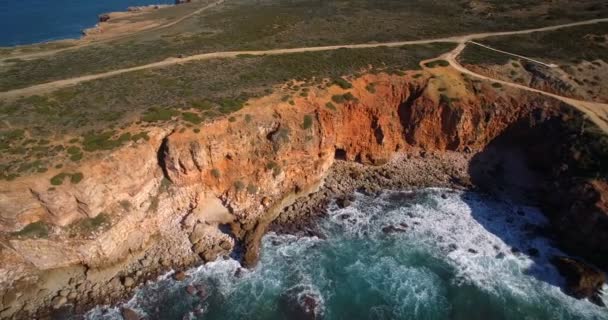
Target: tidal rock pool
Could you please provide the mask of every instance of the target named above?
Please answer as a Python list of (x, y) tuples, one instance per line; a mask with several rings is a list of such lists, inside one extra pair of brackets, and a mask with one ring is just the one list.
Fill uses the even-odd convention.
[(129, 302), (121, 306), (99, 307), (87, 313), (87, 319), (121, 319), (121, 307), (127, 307), (151, 319), (485, 319), (608, 319), (608, 311), (585, 300), (577, 300), (563, 293), (563, 279), (549, 261), (553, 255), (561, 254), (541, 232), (546, 221), (538, 209), (518, 206), (473, 193), (441, 189), (426, 189), (409, 192), (386, 192), (377, 197), (358, 195), (352, 206), (345, 208), (331, 207), (328, 216), (319, 221), (322, 237), (268, 234), (264, 237), (259, 266), (252, 270), (242, 269), (237, 261), (232, 259), (217, 261), (189, 271), (187, 281), (177, 282), (167, 275), (141, 288)]

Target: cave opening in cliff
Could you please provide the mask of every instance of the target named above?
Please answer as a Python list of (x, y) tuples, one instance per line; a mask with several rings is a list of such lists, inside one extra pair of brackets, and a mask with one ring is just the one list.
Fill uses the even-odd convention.
[(339, 160), (346, 161), (347, 159), (347, 152), (343, 149), (337, 148), (335, 151), (335, 160)]

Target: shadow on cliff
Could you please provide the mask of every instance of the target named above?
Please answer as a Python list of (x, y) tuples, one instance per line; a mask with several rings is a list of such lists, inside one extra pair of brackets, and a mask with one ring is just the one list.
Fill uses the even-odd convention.
[[(605, 261), (596, 259), (597, 250), (604, 250), (602, 245), (588, 238), (593, 237), (586, 228), (572, 224), (571, 215), (572, 202), (581, 196), (572, 193), (573, 187), (605, 173), (600, 161), (605, 156), (603, 146), (598, 147), (594, 136), (597, 132), (583, 129), (590, 124), (579, 114), (566, 106), (562, 106), (560, 112), (551, 114), (541, 109), (536, 110), (511, 125), (472, 158), (468, 170), (474, 190), (489, 197), (509, 203), (515, 210), (503, 220), (494, 218), (472, 199), (476, 198), (469, 194), (463, 194), (463, 200), (468, 203), (474, 218), (487, 230), (501, 239), (516, 255), (526, 255), (534, 262), (525, 272), (540, 280), (559, 287), (568, 294), (569, 290), (552, 263), (555, 256), (569, 254), (582, 257), (606, 269)], [(544, 224), (537, 223), (541, 215), (534, 216), (532, 208), (540, 209), (549, 222)]]

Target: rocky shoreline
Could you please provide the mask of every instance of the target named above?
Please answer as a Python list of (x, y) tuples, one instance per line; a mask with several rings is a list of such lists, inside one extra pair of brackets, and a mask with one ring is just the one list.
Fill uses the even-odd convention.
[[(407, 153), (396, 154), (393, 159), (382, 165), (366, 165), (355, 162), (337, 161), (333, 164), (323, 182), (316, 191), (300, 197), (290, 205), (282, 209), (280, 215), (269, 226), (266, 232), (323, 237), (316, 228), (316, 221), (325, 215), (327, 206), (334, 201), (341, 207), (349, 206), (355, 192), (371, 195), (377, 194), (385, 190), (403, 190), (433, 187), (467, 190), (476, 190), (469, 175), (469, 165), (475, 154), (468, 152), (428, 152), (421, 150), (413, 150)], [(157, 241), (157, 245), (147, 251), (146, 255), (128, 265), (108, 282), (98, 283), (70, 281), (71, 286), (60, 290), (58, 295), (52, 300), (53, 306), (37, 313), (36, 317), (41, 319), (83, 314), (99, 305), (119, 305), (129, 300), (140, 286), (157, 279), (161, 276), (170, 276), (178, 282), (187, 279), (184, 270), (203, 265), (208, 256), (192, 254), (180, 255), (171, 250), (171, 245), (162, 241)], [(557, 257), (556, 266), (564, 265), (564, 259), (568, 259), (564, 275), (568, 281), (568, 291), (578, 298), (589, 298), (597, 304), (597, 290), (605, 280), (603, 273), (575, 259)], [(218, 252), (212, 260), (230, 257), (243, 258), (240, 245)], [(187, 286), (186, 291), (191, 295), (200, 297), (202, 303), (207, 298), (205, 286)], [(136, 311), (124, 307), (121, 311), (124, 319), (143, 319)]]
[[(326, 206), (335, 199), (343, 205), (347, 205), (350, 197), (356, 191), (371, 194), (388, 189), (406, 189), (430, 187), (469, 188), (467, 169), (472, 154), (460, 152), (428, 152), (420, 150), (414, 150), (407, 153), (398, 154), (391, 160), (383, 165), (371, 166), (354, 162), (336, 161), (330, 169), (324, 182), (316, 191), (299, 198), (292, 204), (282, 210), (280, 215), (269, 227), (268, 231), (283, 233), (297, 234), (314, 232), (314, 222), (324, 214)], [(205, 255), (198, 256), (192, 252), (181, 254), (184, 250), (174, 250), (175, 246), (165, 241), (156, 241), (154, 247), (146, 250), (146, 254), (123, 266), (116, 276), (109, 281), (98, 282), (75, 278), (69, 280), (69, 286), (59, 289), (57, 295), (51, 301), (51, 306), (36, 312), (35, 317), (41, 319), (83, 314), (99, 305), (117, 305), (128, 301), (133, 295), (138, 287), (169, 273), (176, 280), (182, 279), (184, 270), (196, 267), (205, 263)], [(238, 244), (234, 249), (217, 252), (217, 256), (242, 256)], [(123, 316), (127, 319), (138, 319), (133, 310), (123, 309)], [(25, 313), (16, 318), (28, 319)], [(192, 290), (193, 294), (204, 291), (200, 289)]]
[(462, 152), (427, 152), (423, 150), (412, 150), (411, 152), (397, 155), (388, 163), (378, 166), (363, 165), (355, 162), (337, 161), (332, 167), (322, 186), (317, 191), (299, 199), (289, 206), (283, 209), (280, 215), (270, 226), (270, 232), (294, 234), (303, 233), (315, 233), (314, 229), (315, 221), (320, 217), (326, 214), (327, 205), (334, 200), (341, 207), (349, 206), (355, 191), (370, 195), (376, 194), (385, 190), (401, 190), (434, 187), (457, 189), (473, 189), (467, 169), (473, 154)]

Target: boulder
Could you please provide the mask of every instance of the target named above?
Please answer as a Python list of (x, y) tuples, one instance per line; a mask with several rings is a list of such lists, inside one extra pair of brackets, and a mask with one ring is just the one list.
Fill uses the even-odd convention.
[(99, 20), (97, 21), (101, 22), (105, 22), (109, 20), (110, 18), (111, 17), (107, 14), (103, 14), (99, 16)]
[(121, 314), (124, 319), (125, 320), (140, 320), (141, 318), (139, 314), (133, 310), (129, 308), (122, 308), (121, 313)]
[(345, 208), (351, 205), (351, 201), (347, 198), (340, 198), (336, 200), (336, 204), (341, 208)]
[(196, 224), (192, 232), (189, 237), (191, 243), (196, 243), (200, 241), (204, 237), (205, 233), (205, 225), (201, 223), (197, 224)]
[(63, 296), (56, 296), (52, 301), (52, 306), (54, 309), (58, 309), (62, 307), (66, 302), (67, 304), (67, 297)]
[(190, 285), (188, 285), (185, 289), (188, 294), (191, 295), (195, 295), (197, 292), (196, 288), (194, 286)]
[(282, 296), (281, 302), (282, 302), (281, 306), (289, 319), (300, 320), (315, 320), (323, 318), (323, 311), (322, 298), (318, 295), (305, 288), (300, 288), (296, 287), (285, 292)]
[(174, 273), (173, 278), (174, 280), (179, 281), (184, 281), (186, 279), (187, 275), (182, 271), (178, 271)]
[(135, 282), (133, 278), (129, 277), (125, 277), (123, 280), (123, 284), (125, 287), (129, 287), (133, 286)]
[(599, 297), (601, 288), (606, 281), (606, 276), (602, 271), (593, 266), (575, 258), (565, 257), (556, 257), (551, 261), (557, 268), (562, 276), (566, 279), (566, 292), (574, 297), (580, 299), (587, 298), (591, 301), (599, 305), (604, 305), (600, 297)]
[(393, 225), (387, 225), (389, 226), (385, 226), (381, 229), (383, 233), (387, 234), (398, 233), (406, 232), (406, 230), (404, 227), (402, 228), (397, 227)]

